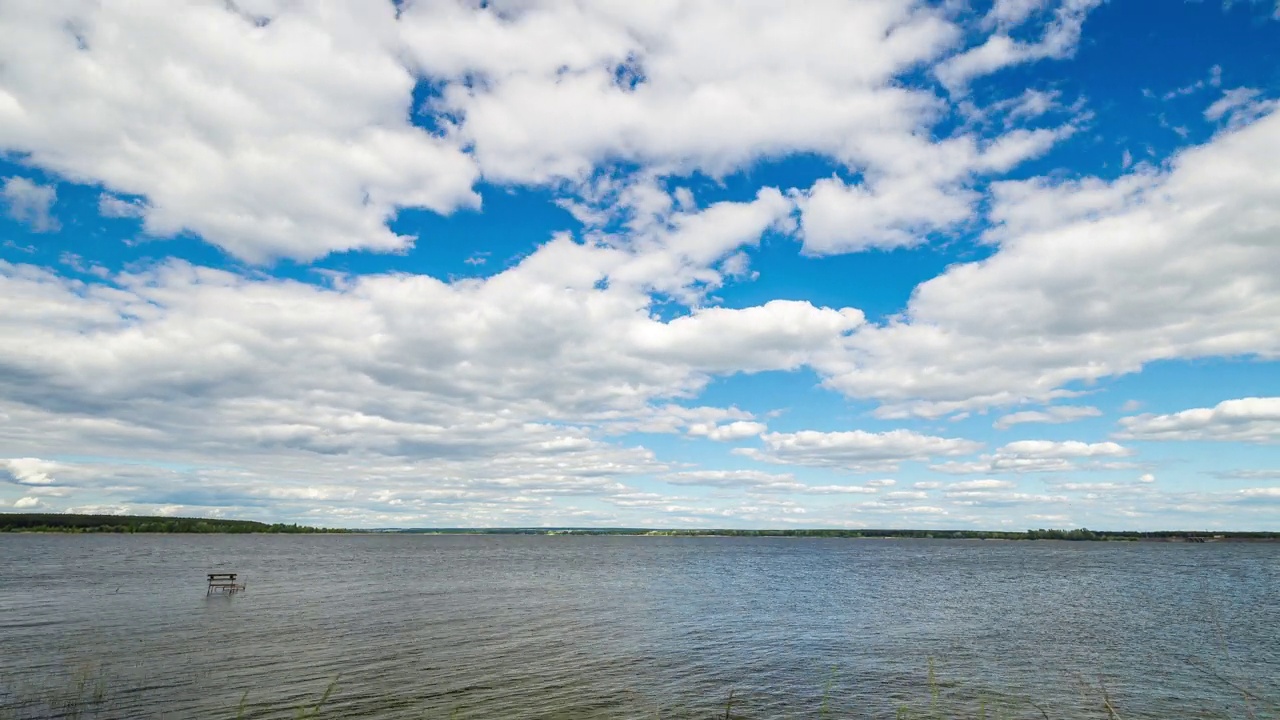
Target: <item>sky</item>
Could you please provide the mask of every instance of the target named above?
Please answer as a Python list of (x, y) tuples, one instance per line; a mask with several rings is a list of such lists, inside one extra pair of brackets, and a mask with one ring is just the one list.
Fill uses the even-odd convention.
[(340, 527), (523, 527), (1280, 529), (1280, 4), (1270, 1), (1087, 0), (714, 2), (147, 0), (131, 3), (13, 1), (0, 4), (0, 511), (121, 513), (240, 518)]

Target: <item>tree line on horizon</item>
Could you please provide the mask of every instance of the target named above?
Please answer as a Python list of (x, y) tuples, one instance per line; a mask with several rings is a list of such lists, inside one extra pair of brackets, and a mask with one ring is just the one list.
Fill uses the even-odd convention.
[(400, 528), (372, 530), (323, 528), (293, 524), (210, 518), (98, 515), (47, 513), (0, 513), (0, 532), (131, 533), (328, 533), (377, 532), (401, 534), (513, 534), (536, 535), (620, 535), (698, 537), (890, 538), (1103, 541), (1170, 540), (1280, 540), (1280, 532), (1262, 531), (1199, 531), (1177, 530), (1147, 531), (1111, 531), (1086, 529), (1031, 529), (1024, 531), (899, 529), (683, 529), (534, 527), (512, 528)]
[(1024, 531), (948, 530), (912, 529), (656, 529), (634, 528), (570, 528), (527, 527), (523, 528), (409, 528), (383, 531), (405, 534), (514, 534), (537, 535), (631, 535), (685, 537), (776, 537), (819, 538), (893, 538), (1023, 540), (1114, 541), (1198, 539), (1280, 540), (1280, 532), (1256, 531), (1198, 531), (1176, 530), (1150, 531), (1096, 531), (1085, 528), (1067, 529), (1031, 529)]
[(206, 518), (64, 514), (49, 513), (39, 514), (20, 514), (0, 513), (0, 532), (119, 533), (327, 533), (348, 531), (281, 523), (264, 523), (255, 521)]
[(757, 530), (678, 530), (652, 531), (648, 533), (676, 536), (790, 537), (956, 539), (1027, 540), (1057, 540), (1078, 541), (1202, 539), (1280, 539), (1280, 532), (1252, 531), (1096, 531), (1085, 528), (1069, 529), (1031, 529), (1024, 531), (946, 530), (908, 529), (805, 529)]

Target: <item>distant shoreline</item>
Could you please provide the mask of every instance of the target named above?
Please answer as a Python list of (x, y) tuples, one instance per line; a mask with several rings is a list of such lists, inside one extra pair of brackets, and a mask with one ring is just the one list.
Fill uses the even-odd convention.
[(1094, 537), (1064, 537), (1072, 532), (1067, 530), (1031, 531), (1025, 533), (973, 531), (927, 531), (907, 530), (879, 531), (751, 531), (687, 530), (619, 531), (593, 528), (570, 530), (497, 529), (427, 529), (349, 530), (353, 534), (459, 536), (515, 535), (567, 537), (613, 536), (622, 537), (736, 539), (749, 538), (803, 539), (894, 540), (971, 540), (1017, 542), (1048, 540), (1059, 541), (1192, 543), (1263, 543), (1280, 542), (1280, 532), (1235, 531), (1209, 534), (1172, 531), (1090, 531)]
[(716, 528), (700, 529), (602, 528), (419, 528), (337, 529), (279, 523), (271, 524), (254, 521), (211, 518), (180, 518), (153, 516), (0, 513), (0, 532), (127, 534), (364, 534), (598, 536), (739, 538), (744, 537), (766, 537), (808, 539), (959, 539), (1021, 541), (1030, 540), (1179, 542), (1190, 543), (1235, 542), (1280, 542), (1280, 532), (1262, 531), (1209, 531), (1179, 530), (1157, 531), (1103, 531), (1083, 529), (1031, 529), (1019, 532), (971, 530), (886, 529), (776, 529), (742, 530)]
[(270, 524), (254, 521), (211, 518), (189, 518), (154, 516), (125, 516), (39, 513), (0, 513), (0, 532), (79, 534), (83, 533), (106, 534), (303, 534), (344, 533), (349, 531), (279, 523)]

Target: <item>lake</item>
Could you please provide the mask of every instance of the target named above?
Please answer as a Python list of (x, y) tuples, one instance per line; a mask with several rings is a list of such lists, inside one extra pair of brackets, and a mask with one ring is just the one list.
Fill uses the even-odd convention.
[[(66, 693), (81, 678), (104, 693), (99, 718), (234, 718), (243, 698), (245, 718), (292, 717), (299, 704), (316, 702), (337, 677), (323, 718), (722, 718), (732, 690), (732, 716), (893, 718), (903, 703), (926, 710), (932, 702), (972, 709), (1005, 705), (1005, 717), (1043, 717), (1028, 698), (1054, 717), (1106, 717), (1105, 697), (1123, 718), (1244, 717), (1246, 696), (1235, 685), (1280, 701), (1280, 544), (1270, 544), (553, 536), (323, 535), (0, 535), (0, 704), (18, 718), (53, 716), (48, 690)], [(238, 571), (248, 592), (206, 598), (205, 572)]]

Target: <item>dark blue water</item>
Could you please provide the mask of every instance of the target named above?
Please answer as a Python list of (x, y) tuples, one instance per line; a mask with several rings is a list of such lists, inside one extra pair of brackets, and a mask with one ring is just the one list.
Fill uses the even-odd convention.
[[(723, 717), (728, 693), (735, 694), (731, 714), (754, 718), (831, 716), (894, 717), (900, 706), (964, 708), (976, 718), (980, 704), (1005, 706), (1005, 717), (1042, 717), (1029, 698), (1054, 717), (1105, 717), (1104, 696), (1123, 718), (1272, 717), (1243, 691), (1280, 701), (1280, 545), (518, 536), (144, 536), (0, 535), (0, 717), (49, 717), (65, 694), (103, 695), (82, 717), (233, 718), (243, 697), (246, 717), (289, 717), (338, 678), (322, 718), (598, 718)], [(249, 590), (233, 597), (205, 597), (205, 572), (238, 571)]]

